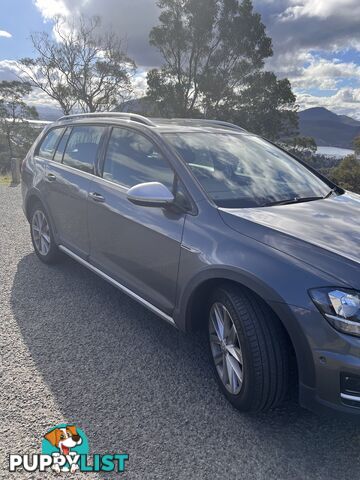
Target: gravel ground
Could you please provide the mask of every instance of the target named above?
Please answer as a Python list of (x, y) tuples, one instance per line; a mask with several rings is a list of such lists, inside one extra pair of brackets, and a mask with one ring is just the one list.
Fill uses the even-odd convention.
[[(190, 337), (178, 332), (93, 274), (68, 258), (57, 267), (48, 267), (38, 261), (31, 247), (28, 226), (21, 210), (20, 189), (0, 186), (0, 338), (1, 360), (0, 407), (0, 447), (2, 466), (0, 478), (52, 478), (52, 474), (11, 474), (7, 471), (8, 453), (40, 453), (42, 435), (57, 423), (74, 423), (83, 429), (89, 438), (91, 453), (126, 452), (131, 456), (124, 478), (137, 479), (356, 479), (360, 477), (359, 454), (359, 426), (332, 418), (320, 418), (290, 402), (274, 412), (257, 416), (247, 416), (238, 413), (225, 401), (218, 389), (209, 368), (201, 336)], [(99, 474), (76, 474), (77, 478), (105, 478)]]

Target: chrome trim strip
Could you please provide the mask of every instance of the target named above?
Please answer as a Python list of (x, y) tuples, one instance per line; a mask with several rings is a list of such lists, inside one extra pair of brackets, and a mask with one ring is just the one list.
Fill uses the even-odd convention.
[(113, 187), (119, 188), (121, 190), (125, 193), (127, 193), (130, 187), (128, 187), (110, 180), (108, 180), (102, 177), (95, 175), (94, 174), (92, 180), (96, 180), (101, 182), (99, 183), (103, 183), (108, 184)]
[[(355, 322), (339, 316), (329, 314), (325, 314), (325, 316), (327, 319), (336, 321), (344, 323), (350, 326), (358, 327), (360, 326), (359, 322)], [(345, 333), (344, 331), (343, 333)]]
[(114, 286), (138, 302), (169, 323), (176, 328), (176, 325), (172, 317), (171, 317), (155, 306), (132, 291), (118, 282), (114, 279), (71, 251), (67, 248), (62, 245), (59, 245), (59, 249), (72, 258), (113, 285)]
[(347, 394), (342, 393), (340, 394), (341, 398), (348, 400), (359, 402), (360, 402), (360, 396), (355, 396)]
[(61, 162), (57, 162), (51, 159), (46, 159), (43, 157), (38, 157), (47, 162), (54, 166), (60, 167), (64, 170), (69, 172), (70, 173), (75, 173), (90, 179), (97, 178), (99, 178), (93, 173), (87, 172), (68, 165)]

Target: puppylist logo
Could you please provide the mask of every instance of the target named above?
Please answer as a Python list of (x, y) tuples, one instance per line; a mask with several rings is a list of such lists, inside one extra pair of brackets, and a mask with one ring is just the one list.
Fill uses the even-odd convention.
[(109, 454), (101, 455), (99, 454), (89, 455), (89, 446), (87, 438), (83, 431), (74, 425), (62, 424), (53, 428), (46, 433), (42, 441), (42, 454), (11, 454), (9, 457), (9, 472), (15, 472), (22, 470), (29, 472), (43, 472), (51, 470), (57, 473), (69, 472), (74, 474), (76, 471), (85, 472), (115, 472), (122, 473), (125, 471), (126, 463), (129, 459), (128, 454)]

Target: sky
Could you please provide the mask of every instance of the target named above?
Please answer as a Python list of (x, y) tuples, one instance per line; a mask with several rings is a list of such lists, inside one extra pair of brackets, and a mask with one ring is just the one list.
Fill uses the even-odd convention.
[[(281, 78), (289, 78), (301, 109), (318, 106), (325, 107), (337, 113), (349, 115), (360, 120), (360, 0), (253, 0), (255, 10), (261, 14), (268, 33), (273, 39), (274, 56), (267, 62), (266, 68), (272, 70)], [(149, 45), (148, 37), (151, 27), (156, 25), (159, 13), (155, 0), (1, 0), (0, 33), (0, 80), (13, 78), (17, 59), (33, 55), (30, 37), (31, 32), (42, 31), (52, 32), (53, 19), (57, 14), (66, 15), (70, 18), (79, 14), (90, 15), (101, 15), (104, 28), (112, 28), (127, 39), (128, 53), (136, 62), (139, 67), (139, 72), (136, 78), (136, 90), (140, 95), (146, 86), (146, 70), (159, 64), (160, 58), (155, 50)], [(51, 105), (50, 100), (41, 92), (33, 92), (30, 102), (36, 105)]]

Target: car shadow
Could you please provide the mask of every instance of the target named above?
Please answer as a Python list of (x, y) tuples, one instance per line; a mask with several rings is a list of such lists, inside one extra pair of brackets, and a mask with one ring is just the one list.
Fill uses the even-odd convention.
[(92, 453), (127, 452), (130, 456), (127, 478), (329, 478), (355, 478), (359, 475), (358, 457), (353, 457), (359, 446), (357, 426), (331, 417), (319, 417), (300, 408), (293, 399), (268, 414), (242, 415), (230, 406), (219, 391), (210, 369), (203, 334), (187, 336), (168, 325), (88, 270), (67, 258), (59, 265), (52, 267), (41, 264), (33, 253), (19, 261), (11, 293), (11, 306), (23, 338), (39, 371), (68, 422), (79, 425), (88, 436)]

